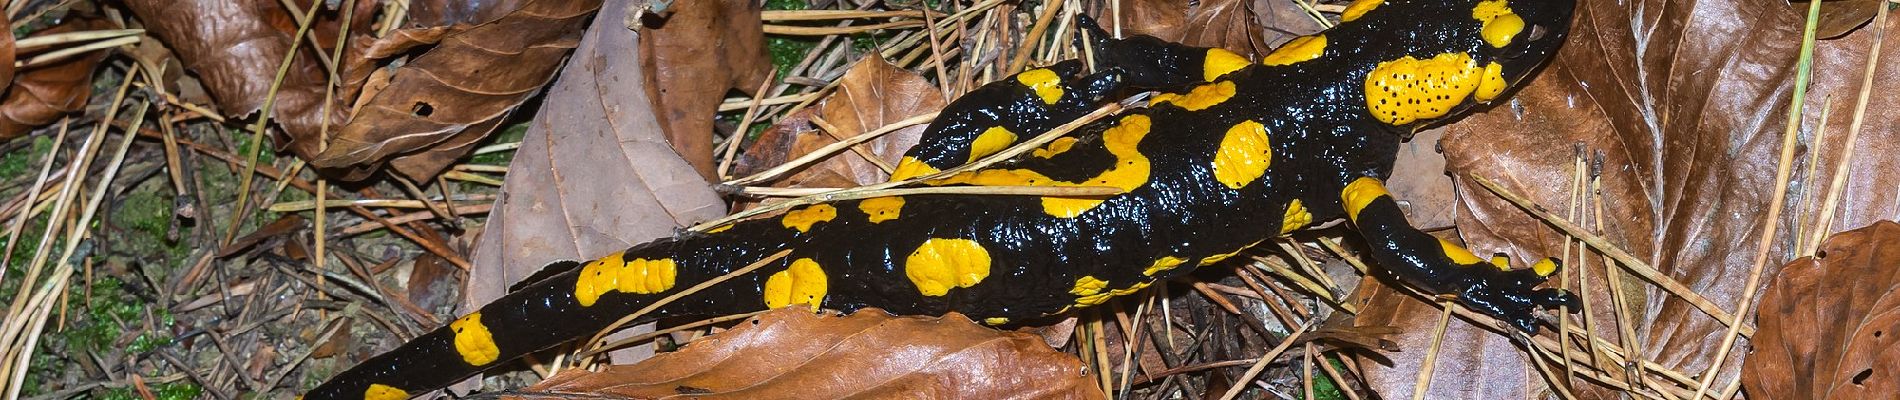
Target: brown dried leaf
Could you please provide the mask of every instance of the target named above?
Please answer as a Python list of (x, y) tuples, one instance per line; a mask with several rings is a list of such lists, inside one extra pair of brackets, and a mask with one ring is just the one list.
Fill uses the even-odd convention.
[[(14, 76), (3, 100), (0, 100), (0, 140), (16, 138), (38, 127), (53, 123), (69, 113), (78, 111), (86, 105), (92, 90), (91, 83), (94, 69), (107, 54), (103, 51), (95, 51), (23, 71)], [(88, 30), (104, 29), (111, 24), (102, 20), (89, 18), (75, 18), (68, 22), (39, 31), (37, 35)], [(9, 56), (5, 63), (10, 71), (13, 62)], [(7, 40), (7, 48), (11, 50), (12, 40)]]
[[(1603, 236), (1723, 308), (1733, 310), (1752, 264), (1774, 188), (1774, 177), (1801, 34), (1799, 10), (1740, 2), (1647, 2), (1619, 6), (1614, 2), (1582, 2), (1569, 41), (1553, 63), (1508, 102), (1451, 126), (1444, 142), (1450, 167), (1460, 176), (1460, 233), (1479, 252), (1503, 251), (1523, 259), (1561, 254), (1562, 235), (1461, 177), (1486, 176), (1554, 211), (1567, 208), (1574, 143), (1602, 155)], [(1847, 123), (1872, 34), (1862, 29), (1841, 39), (1819, 42), (1803, 125), (1815, 126), (1825, 98), (1834, 98), (1827, 137), (1792, 167), (1796, 189), (1785, 204), (1778, 236), (1810, 235), (1825, 183), (1832, 180), (1841, 149), (1855, 149), (1835, 226), (1860, 226), (1889, 214), (1900, 202), (1890, 187), (1900, 180), (1900, 161), (1883, 155), (1900, 150), (1900, 126), (1869, 123), (1854, 143), (1844, 143)], [(1727, 328), (1693, 306), (1655, 286), (1625, 274), (1635, 327), (1643, 359), (1692, 374), (1707, 370)], [(1392, 324), (1404, 327), (1408, 335), (1431, 335), (1438, 312), (1407, 296), (1383, 296), (1365, 308), (1394, 313)], [(1477, 334), (1481, 339), (1447, 341), (1439, 356), (1461, 359), (1499, 353), (1521, 354), (1517, 363), (1488, 364), (1493, 369), (1527, 371), (1520, 350), (1495, 334)], [(1602, 263), (1593, 257), (1586, 267), (1593, 279), (1583, 289), (1591, 292), (1600, 337), (1619, 343)], [(1416, 369), (1378, 367), (1367, 369), (1370, 384), (1389, 396), (1411, 390)], [(1489, 398), (1455, 393), (1457, 387), (1481, 378), (1444, 371), (1442, 359), (1429, 398)], [(1875, 94), (1866, 119), (1879, 122), (1900, 117), (1900, 99)], [(1764, 275), (1791, 257), (1793, 240), (1777, 240)], [(1718, 388), (1732, 381), (1740, 360), (1738, 349), (1722, 365)], [(1900, 71), (1880, 70), (1872, 90), (1900, 86)], [(1526, 391), (1540, 390), (1543, 381), (1524, 373), (1515, 381)], [(1578, 395), (1589, 398), (1615, 395), (1604, 388), (1583, 386)], [(1451, 336), (1470, 336), (1476, 327), (1454, 322)], [(1900, 57), (1894, 46), (1886, 46), (1882, 60)], [(1387, 355), (1400, 363), (1421, 353)], [(1816, 176), (1806, 177), (1807, 163), (1817, 163)], [(1812, 127), (1800, 138), (1810, 143)]]
[(16, 71), (14, 64), (16, 60), (16, 45), (10, 18), (0, 18), (0, 90), (10, 86)]
[[(1121, 13), (1122, 35), (1127, 36), (1144, 34), (1175, 42), (1196, 46), (1222, 47), (1253, 59), (1267, 54), (1277, 42), (1269, 41), (1263, 32), (1263, 26), (1255, 16), (1249, 0), (1207, 0), (1199, 2), (1184, 2), (1176, 0), (1122, 0)], [(1318, 26), (1311, 24), (1302, 24), (1294, 28), (1304, 32), (1317, 32)], [(1278, 18), (1281, 14), (1274, 14), (1273, 21), (1300, 24), (1295, 20)], [(1106, 9), (1093, 15), (1107, 16), (1112, 14)], [(1292, 6), (1288, 3), (1276, 6)]]
[(1742, 370), (1750, 398), (1787, 399), (1884, 399), (1900, 392), (1900, 347), (1895, 339), (1900, 336), (1900, 267), (1900, 224), (1884, 220), (1867, 227), (1835, 235), (1822, 246), (1822, 255), (1799, 259), (1786, 265), (1776, 279), (1764, 290), (1758, 318), (1760, 329)]
[[(839, 141), (835, 138), (850, 138), (895, 122), (942, 109), (946, 102), (938, 88), (916, 73), (896, 67), (874, 55), (863, 58), (840, 78), (837, 90), (824, 99), (816, 114), (841, 131), (825, 133), (812, 123), (810, 109), (782, 118), (762, 135), (745, 153), (745, 167), (768, 168)], [(856, 152), (846, 151), (813, 165), (774, 184), (783, 187), (849, 187), (883, 182), (889, 175)], [(918, 142), (925, 125), (913, 125), (857, 146), (894, 166), (908, 148)]]
[[(187, 1), (163, 0), (126, 0), (125, 4), (152, 35), (166, 42), (188, 69), (196, 73), (223, 113), (231, 117), (248, 117), (262, 108), (279, 66), (293, 42), (297, 18), (290, 15), (277, 0), (209, 0)], [(307, 159), (317, 154), (319, 149), (318, 130), (326, 119), (323, 113), (326, 72), (310, 46), (299, 46), (299, 51), (276, 93), (272, 117), (284, 130), (275, 137), (277, 145)], [(328, 121), (335, 126), (347, 120), (345, 107), (331, 106)], [(326, 28), (322, 24), (336, 24), (334, 19), (319, 19), (318, 33), (329, 29), (330, 35), (317, 34), (323, 41), (335, 37), (334, 26)], [(352, 32), (365, 32), (371, 18), (358, 18)], [(373, 10), (375, 2), (359, 2)]]
[[(1820, 19), (1817, 28), (1817, 36), (1822, 39), (1832, 39), (1846, 34), (1866, 24), (1875, 17), (1877, 8), (1886, 5), (1887, 1), (1881, 0), (1836, 0), (1822, 2)], [(1799, 10), (1807, 10), (1806, 2), (1794, 2), (1794, 7)]]
[(494, 21), (445, 35), (439, 45), (395, 72), (389, 85), (360, 109), (350, 123), (337, 131), (326, 150), (309, 161), (319, 168), (347, 171), (345, 179), (360, 179), (389, 161), (397, 173), (416, 180), (430, 180), (455, 160), (470, 153), (476, 143), (490, 134), (507, 116), (551, 81), (567, 53), (575, 46), (589, 19), (600, 6), (599, 1), (566, 1), (544, 0), (531, 2)]
[(866, 309), (849, 316), (826, 316), (794, 308), (784, 308), (741, 322), (736, 328), (693, 343), (678, 352), (662, 354), (636, 365), (611, 367), (599, 373), (577, 372), (564, 373), (523, 391), (522, 399), (550, 399), (576, 395), (601, 396), (605, 398), (686, 398), (707, 399), (804, 398), (1106, 399), (1078, 359), (1048, 347), (1034, 335), (996, 330), (979, 326), (958, 313), (942, 317), (893, 317), (880, 310)]
[(417, 28), (447, 26), (459, 24), (478, 24), (492, 21), (523, 7), (523, 3), (530, 0), (467, 1), (463, 0), (422, 0), (409, 2), (408, 20), (404, 22), (406, 26)]
[(610, 0), (583, 36), (571, 62), (561, 69), (561, 79), (551, 87), (512, 162), (502, 192), (473, 253), (466, 307), (475, 307), (505, 294), (509, 285), (527, 277), (552, 261), (588, 259), (673, 233), (676, 228), (725, 215), (723, 202), (686, 162), (673, 153), (647, 105), (646, 92), (638, 83), (643, 75), (632, 32), (620, 25), (628, 0)]
[(642, 67), (647, 74), (644, 87), (669, 141), (677, 153), (684, 157), (705, 179), (715, 179), (712, 139), (714, 115), (725, 94), (734, 89), (748, 93), (755, 90), (766, 77), (770, 67), (770, 59), (765, 51), (760, 13), (760, 2), (752, 0), (718, 0), (706, 1), (672, 2), (670, 15), (659, 21), (657, 26), (643, 26), (638, 36)]

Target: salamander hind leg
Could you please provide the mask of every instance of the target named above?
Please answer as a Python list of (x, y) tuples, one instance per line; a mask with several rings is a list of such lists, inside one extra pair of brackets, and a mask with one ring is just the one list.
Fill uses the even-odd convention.
[(1528, 333), (1537, 333), (1536, 310), (1568, 305), (1574, 310), (1581, 308), (1575, 296), (1559, 288), (1536, 288), (1558, 271), (1559, 265), (1554, 259), (1541, 260), (1528, 269), (1510, 269), (1506, 257), (1499, 255), (1489, 260), (1481, 259), (1465, 248), (1436, 238), (1409, 225), (1396, 202), (1377, 178), (1361, 177), (1346, 185), (1341, 192), (1341, 200), (1349, 220), (1370, 245), (1372, 258), (1400, 279), (1432, 294), (1452, 296), (1463, 305), (1504, 321)]

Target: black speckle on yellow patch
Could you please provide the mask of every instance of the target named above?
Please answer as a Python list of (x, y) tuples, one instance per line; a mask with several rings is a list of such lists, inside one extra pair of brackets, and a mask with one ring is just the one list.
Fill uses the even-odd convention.
[(901, 196), (886, 196), (862, 200), (858, 206), (860, 210), (867, 215), (867, 220), (872, 223), (878, 223), (899, 218), (901, 214), (905, 201)]
[(1208, 49), (1205, 56), (1203, 66), (1204, 81), (1212, 82), (1222, 76), (1251, 64), (1246, 57), (1218, 47)]
[(457, 352), (469, 366), (482, 366), (496, 361), (500, 353), (491, 333), (481, 321), (481, 315), (478, 311), (458, 319), (450, 324), (450, 328), (454, 332), (453, 345)]
[(1354, 21), (1383, 4), (1384, 0), (1357, 0), (1348, 6), (1341, 14), (1341, 22), (1347, 22)]
[(1324, 33), (1315, 35), (1298, 37), (1288, 42), (1267, 55), (1260, 63), (1270, 66), (1287, 65), (1315, 59), (1323, 55), (1328, 42)]
[(371, 384), (365, 391), (363, 398), (366, 400), (405, 400), (409, 398), (409, 394), (405, 390), (382, 384)]
[(943, 296), (952, 288), (974, 286), (989, 276), (991, 269), (991, 258), (986, 248), (971, 239), (930, 238), (909, 254), (904, 265), (906, 276), (916, 287), (920, 293), (926, 296)]
[(769, 277), (762, 290), (765, 304), (771, 309), (800, 304), (808, 305), (813, 311), (818, 311), (828, 291), (828, 276), (814, 260), (807, 258), (801, 258), (792, 262), (786, 270), (775, 273)]
[(800, 232), (807, 232), (815, 224), (833, 220), (837, 214), (836, 208), (828, 204), (818, 204), (812, 206), (787, 212), (782, 219), (782, 225), (788, 228), (795, 229)]
[(1264, 125), (1255, 121), (1247, 120), (1230, 127), (1222, 139), (1213, 159), (1213, 172), (1216, 180), (1233, 189), (1240, 189), (1260, 178), (1271, 165), (1272, 151)]
[(1151, 107), (1166, 104), (1177, 106), (1189, 111), (1200, 111), (1221, 104), (1234, 96), (1236, 92), (1236, 85), (1231, 81), (1221, 81), (1197, 86), (1185, 94), (1162, 93), (1151, 97), (1149, 102)]
[(981, 158), (998, 152), (1015, 143), (1018, 138), (1016, 134), (1007, 129), (1000, 126), (995, 126), (987, 129), (972, 141), (968, 162), (973, 162)]
[(1437, 118), (1448, 114), (1481, 86), (1485, 68), (1479, 67), (1466, 53), (1443, 53), (1429, 59), (1421, 60), (1408, 56), (1378, 64), (1369, 74), (1364, 84), (1368, 108), (1375, 118), (1390, 125), (1405, 125), (1419, 120)]
[(1378, 198), (1390, 196), (1379, 179), (1370, 177), (1360, 177), (1349, 184), (1342, 192), (1342, 201), (1350, 219), (1356, 222), (1360, 211)]
[(1060, 75), (1048, 69), (1039, 68), (1025, 71), (1017, 75), (1018, 82), (1032, 89), (1045, 104), (1054, 104), (1059, 102), (1064, 93)]

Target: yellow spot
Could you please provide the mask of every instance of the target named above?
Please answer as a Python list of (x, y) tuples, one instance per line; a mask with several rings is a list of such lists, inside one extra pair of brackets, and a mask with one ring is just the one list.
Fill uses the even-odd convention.
[(837, 214), (836, 208), (828, 204), (819, 204), (801, 209), (791, 211), (786, 213), (782, 220), (782, 224), (786, 227), (795, 229), (802, 233), (807, 231), (816, 223), (829, 221), (835, 218)]
[(1501, 254), (1493, 256), (1489, 261), (1494, 266), (1501, 270), (1506, 271), (1510, 270), (1510, 258)]
[(1502, 66), (1496, 62), (1490, 62), (1484, 68), (1480, 82), (1474, 94), (1474, 99), (1481, 102), (1487, 102), (1496, 98), (1507, 88), (1508, 84), (1503, 75)]
[(937, 173), (941, 171), (913, 157), (906, 156), (902, 158), (899, 165), (895, 168), (890, 180), (894, 182)]
[(1341, 15), (1341, 22), (1349, 22), (1357, 19), (1380, 6), (1385, 0), (1357, 0), (1346, 8)]
[(954, 287), (970, 287), (980, 282), (989, 275), (991, 268), (991, 259), (987, 250), (975, 241), (966, 239), (930, 238), (910, 254), (905, 261), (905, 274), (922, 294), (928, 296), (942, 296)]
[(989, 317), (991, 318), (986, 318), (982, 321), (988, 325), (1001, 325), (1006, 324), (1010, 321), (1008, 318), (998, 317)]
[[(648, 260), (643, 258), (627, 261), (619, 270), (619, 277), (617, 281), (617, 290), (624, 293), (643, 294), (659, 293), (668, 290), (674, 286), (677, 272), (677, 265), (673, 259)], [(618, 261), (621, 256), (615, 255), (613, 260)]]
[(1444, 53), (1423, 61), (1409, 56), (1380, 63), (1368, 75), (1365, 85), (1368, 108), (1376, 119), (1391, 125), (1404, 125), (1418, 120), (1441, 117), (1449, 113), (1477, 89), (1481, 82), (1483, 70), (1466, 53)]
[(1071, 149), (1078, 139), (1072, 137), (1062, 137), (1054, 140), (1048, 144), (1041, 148), (1034, 150), (1032, 154), (1036, 157), (1043, 158), (1052, 158)]
[(1151, 285), (1154, 281), (1148, 281), (1137, 283), (1126, 288), (1112, 290), (1107, 293), (1111, 296), (1120, 296), (1135, 293)]
[[(1131, 191), (1146, 184), (1151, 172), (1149, 160), (1139, 152), (1138, 145), (1151, 129), (1151, 120), (1147, 115), (1134, 114), (1123, 117), (1117, 125), (1106, 130), (1102, 137), (1104, 147), (1116, 158), (1115, 164), (1094, 177), (1075, 182), (1059, 181), (1029, 169), (989, 169), (961, 173), (928, 182), (933, 185), (965, 184), (984, 186), (1040, 186), (1063, 187), (1092, 186), (1117, 188), (1123, 191)], [(1102, 203), (1102, 199), (1086, 198), (1042, 197), (1042, 202), (1045, 213), (1062, 218), (1072, 218)]]
[(1171, 270), (1175, 268), (1186, 261), (1185, 259), (1171, 256), (1165, 256), (1158, 259), (1141, 273), (1145, 276), (1154, 276), (1160, 273)]
[(1197, 264), (1204, 266), (1212, 265), (1237, 255), (1246, 249), (1244, 246), (1243, 248), (1237, 249), (1231, 252), (1212, 255), (1204, 258)]
[(1486, 0), (1478, 3), (1473, 9), (1472, 17), (1482, 23), (1480, 35), (1486, 42), (1494, 47), (1501, 48), (1509, 45), (1512, 39), (1524, 29), (1525, 21), (1511, 10), (1506, 0)]
[(982, 157), (990, 155), (1002, 150), (1015, 143), (1018, 137), (1016, 134), (1000, 126), (995, 126), (987, 129), (972, 141), (968, 162), (973, 162)]
[(865, 199), (859, 203), (859, 209), (867, 215), (867, 220), (872, 223), (878, 223), (899, 218), (901, 210), (906, 201), (900, 196), (887, 196)]
[(1271, 165), (1272, 151), (1265, 128), (1262, 124), (1249, 120), (1235, 125), (1228, 130), (1221, 141), (1213, 160), (1213, 169), (1215, 178), (1228, 187), (1234, 189), (1239, 189), (1261, 177)]
[(482, 366), (495, 361), (499, 356), (499, 351), (490, 331), (480, 322), (481, 314), (477, 311), (450, 323), (450, 328), (454, 332), (453, 345), (466, 363), (472, 366)]
[(1039, 97), (1047, 104), (1055, 104), (1060, 100), (1064, 92), (1061, 85), (1060, 76), (1051, 70), (1039, 68), (1022, 72), (1017, 75), (1017, 80), (1022, 84), (1034, 90)]
[(618, 270), (622, 265), (617, 262), (621, 256), (617, 253), (608, 257), (614, 259), (615, 263), (609, 264), (599, 260), (591, 261), (583, 265), (582, 269), (576, 278), (576, 287), (574, 293), (577, 302), (584, 307), (592, 306), (601, 295), (617, 289)]
[(406, 391), (391, 386), (380, 384), (371, 384), (362, 397), (366, 400), (405, 400), (410, 397)]
[[(1147, 115), (1134, 114), (1123, 117), (1118, 124), (1103, 133), (1103, 143), (1107, 150), (1116, 157), (1115, 165), (1087, 181), (1072, 183), (1055, 181), (1055, 186), (1099, 186), (1114, 187), (1128, 192), (1145, 185), (1150, 175), (1150, 161), (1138, 151), (1138, 145), (1151, 129), (1151, 120)], [(1061, 218), (1073, 218), (1103, 202), (1103, 200), (1083, 198), (1042, 197), (1044, 213)]]
[(1150, 100), (1150, 106), (1156, 106), (1162, 104), (1171, 104), (1182, 108), (1188, 111), (1199, 111), (1220, 104), (1234, 96), (1236, 92), (1235, 84), (1230, 81), (1222, 81), (1198, 86), (1185, 95), (1164, 93), (1153, 96)]
[(1376, 199), (1390, 195), (1379, 180), (1371, 177), (1360, 177), (1348, 185), (1342, 192), (1342, 199), (1347, 212), (1350, 219), (1356, 222), (1360, 211)]
[(1222, 76), (1245, 67), (1250, 64), (1247, 58), (1222, 48), (1215, 47), (1207, 51), (1204, 62), (1204, 81), (1210, 82)]
[(770, 276), (764, 286), (763, 293), (764, 300), (768, 308), (778, 308), (798, 304), (807, 304), (814, 312), (819, 309), (828, 291), (828, 277), (816, 262), (809, 258), (801, 258), (792, 262), (786, 270), (778, 272)]
[(1296, 230), (1301, 229), (1308, 225), (1312, 222), (1312, 214), (1303, 206), (1303, 202), (1298, 199), (1294, 199), (1288, 205), (1284, 215), (1280, 234), (1284, 235)]
[(704, 233), (710, 234), (714, 234), (724, 232), (729, 230), (736, 224), (726, 224), (709, 229)]
[(1076, 281), (1069, 293), (1081, 296), (1089, 295), (1101, 292), (1106, 286), (1107, 282), (1098, 278), (1091, 276), (1083, 276)]
[(1324, 50), (1327, 45), (1327, 39), (1323, 34), (1298, 37), (1288, 42), (1264, 57), (1261, 63), (1269, 66), (1286, 65), (1311, 60), (1319, 57), (1324, 54)]
[(1455, 263), (1463, 265), (1475, 264), (1484, 262), (1484, 260), (1475, 255), (1464, 247), (1443, 239), (1439, 239), (1442, 250), (1445, 255)]
[(1532, 265), (1533, 271), (1540, 276), (1547, 277), (1557, 272), (1558, 266), (1554, 260), (1550, 258), (1545, 258)]

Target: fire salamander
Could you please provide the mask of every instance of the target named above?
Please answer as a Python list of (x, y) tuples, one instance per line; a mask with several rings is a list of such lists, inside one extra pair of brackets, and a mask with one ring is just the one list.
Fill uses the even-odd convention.
[(1538, 329), (1535, 311), (1577, 302), (1569, 292), (1539, 286), (1558, 266), (1548, 259), (1519, 270), (1428, 235), (1411, 226), (1381, 182), (1391, 171), (1401, 137), (1422, 125), (1498, 99), (1554, 53), (1567, 31), (1575, 0), (1359, 0), (1346, 8), (1337, 27), (1291, 41), (1257, 61), (1217, 48), (1190, 47), (1147, 37), (1111, 39), (1091, 22), (1083, 21), (1099, 72), (1087, 73), (1076, 59), (1026, 71), (987, 85), (951, 103), (898, 165), (894, 180), (923, 176), (975, 160), (1076, 118), (1129, 89), (1158, 91), (1147, 104), (1095, 122), (1006, 164), (926, 182), (935, 185), (1107, 186), (1125, 191), (1105, 198), (933, 194), (837, 201), (794, 208), (777, 216), (646, 243), (596, 260), (549, 266), (555, 273), (341, 374), (308, 393), (307, 399), (401, 399), (441, 387), (514, 358), (590, 334), (657, 300), (789, 249), (789, 256), (658, 308), (644, 319), (688, 315), (720, 315), (791, 306), (851, 311), (874, 306), (894, 313), (935, 315), (955, 310), (990, 324), (1004, 324), (1090, 307), (1233, 256), (1242, 249), (1321, 221), (1345, 218), (1368, 244), (1370, 257), (1401, 280), (1533, 333)]

